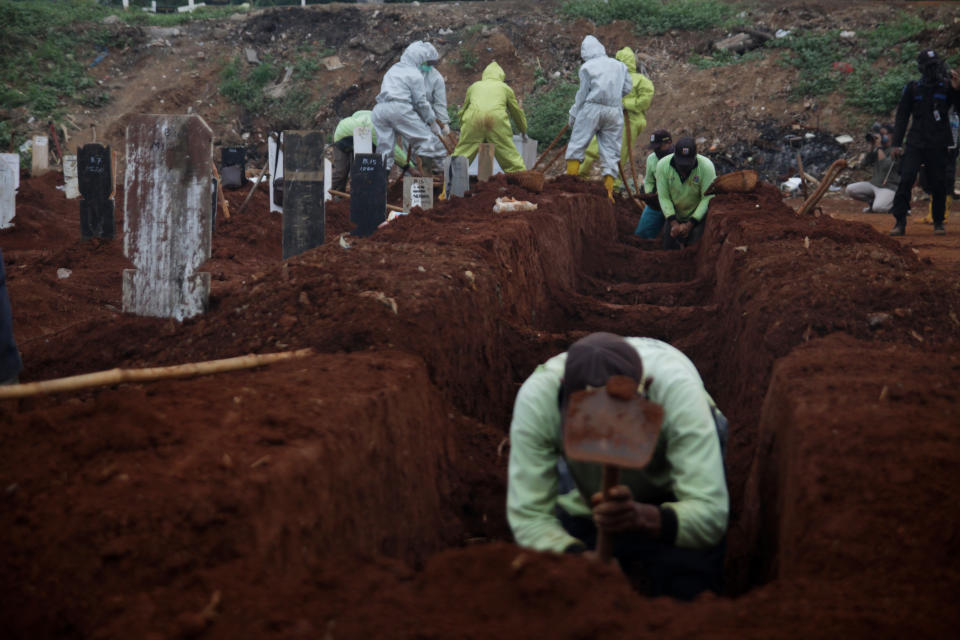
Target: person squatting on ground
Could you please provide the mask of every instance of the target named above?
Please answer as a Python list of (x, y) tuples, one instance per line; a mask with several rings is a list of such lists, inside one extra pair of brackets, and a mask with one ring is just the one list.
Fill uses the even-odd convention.
[[(348, 117), (341, 120), (336, 127), (333, 138), (333, 155), (331, 189), (338, 191), (346, 191), (354, 153), (354, 143), (353, 139), (354, 131), (357, 127), (367, 127), (371, 129), (372, 141), (375, 149), (377, 142), (376, 131), (372, 124), (371, 111), (367, 110), (358, 110)], [(408, 165), (408, 157), (399, 144), (394, 144), (393, 155), (396, 162), (402, 169), (407, 170), (414, 175), (420, 175), (417, 171)]]
[(664, 224), (664, 216), (660, 208), (659, 200), (656, 196), (656, 170), (659, 160), (673, 153), (674, 149), (671, 135), (668, 131), (661, 129), (651, 134), (649, 147), (652, 151), (646, 158), (645, 176), (643, 185), (645, 195), (654, 197), (645, 197), (645, 207), (634, 233), (642, 238), (651, 239), (658, 237)]
[(22, 367), (22, 361), (13, 335), (12, 318), (12, 311), (6, 285), (6, 281), (2, 250), (0, 250), (0, 385), (16, 384)]
[[(692, 362), (674, 346), (651, 338), (625, 338), (609, 333), (594, 333), (574, 343), (569, 350), (542, 363), (524, 382), (516, 398), (510, 430), (507, 509), (508, 521), (518, 545), (540, 551), (578, 553), (594, 549), (598, 527), (613, 534), (613, 555), (637, 590), (651, 596), (668, 595), (689, 600), (706, 589), (719, 590), (729, 507), (723, 457), (728, 422), (716, 408)], [(627, 375), (637, 381), (639, 393), (664, 408), (664, 417), (652, 459), (645, 468), (620, 470), (621, 484), (612, 490), (613, 500), (603, 501), (601, 465), (566, 459), (563, 447), (563, 423), (571, 394), (588, 387), (601, 388), (612, 375)]]
[(620, 156), (624, 121), (621, 99), (631, 91), (633, 81), (625, 64), (618, 60), (608, 57), (602, 44), (591, 34), (584, 38), (581, 47), (581, 56), (584, 61), (579, 70), (580, 85), (573, 104), (569, 112), (569, 123), (572, 129), (565, 157), (567, 161), (567, 175), (578, 175), (588, 143), (596, 134), (598, 145), (600, 165), (609, 199), (613, 202), (613, 184), (618, 172), (617, 163)]
[(441, 127), (441, 133), (448, 136), (451, 131), (449, 126), (450, 120), (447, 104), (445, 81), (443, 77), (435, 67), (435, 63), (439, 60), (439, 53), (432, 43), (424, 43), (427, 48), (427, 61), (419, 66), (424, 76), (424, 80), (427, 100), (431, 105), (435, 115)]
[(890, 155), (891, 132), (892, 128), (888, 125), (875, 125), (872, 131), (867, 134), (867, 139), (871, 145), (871, 149), (864, 158), (862, 167), (873, 167), (872, 180), (852, 183), (847, 186), (845, 192), (848, 197), (869, 203), (863, 211), (885, 213), (891, 210), (895, 193), (900, 181), (899, 165), (900, 160)]
[[(621, 146), (620, 161), (625, 174), (631, 167), (629, 154), (639, 136), (646, 127), (645, 113), (649, 109), (654, 93), (654, 86), (650, 80), (636, 69), (636, 55), (630, 47), (624, 47), (616, 53), (616, 59), (625, 64), (632, 79), (632, 89), (622, 100), (625, 117)], [(587, 148), (578, 174), (582, 177), (587, 177), (598, 154), (598, 144), (596, 138), (593, 138)]]
[(442, 132), (432, 107), (427, 99), (423, 73), (421, 67), (430, 55), (427, 43), (416, 41), (406, 48), (399, 61), (388, 70), (383, 79), (380, 92), (376, 99), (377, 103), (372, 112), (372, 121), (377, 133), (377, 153), (383, 157), (385, 166), (388, 172), (393, 166), (392, 150), (398, 136), (407, 141), (413, 153), (432, 163), (441, 161), (447, 155), (439, 136)]
[(666, 223), (666, 229), (663, 235), (663, 249), (677, 249), (694, 244), (703, 236), (709, 204), (714, 196), (704, 194), (716, 177), (715, 167), (709, 159), (697, 153), (696, 143), (692, 137), (684, 137), (677, 141), (674, 152), (657, 163), (655, 178), (659, 203)]
[(460, 138), (452, 155), (467, 157), (470, 162), (476, 156), (480, 144), (487, 142), (494, 144), (496, 160), (505, 172), (516, 172), (525, 170), (524, 162), (513, 141), (511, 118), (520, 132), (526, 137), (527, 125), (525, 114), (519, 105), (514, 92), (505, 82), (505, 72), (494, 60), (483, 71), (481, 80), (472, 84), (467, 91), (459, 115), (461, 126)]
[[(957, 71), (947, 72), (943, 63), (933, 50), (923, 50), (918, 57), (918, 68), (921, 74), (921, 80), (909, 82), (904, 88), (897, 108), (891, 155), (902, 156), (901, 177), (891, 210), (896, 222), (889, 235), (900, 236), (905, 234), (906, 217), (910, 206), (910, 197), (920, 166), (924, 165), (931, 193), (931, 214), (936, 235), (946, 234), (944, 228), (946, 169), (948, 158), (948, 148), (952, 142), (948, 112), (951, 105), (957, 107), (960, 103), (960, 75)], [(906, 149), (900, 148), (906, 134)]]

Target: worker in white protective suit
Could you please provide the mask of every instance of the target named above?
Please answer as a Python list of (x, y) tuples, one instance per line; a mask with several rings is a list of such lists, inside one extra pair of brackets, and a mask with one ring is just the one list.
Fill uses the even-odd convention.
[(393, 167), (393, 148), (398, 135), (405, 140), (414, 154), (431, 163), (439, 163), (446, 155), (446, 150), (439, 138), (441, 132), (432, 107), (427, 99), (423, 74), (419, 66), (426, 62), (429, 55), (428, 45), (420, 40), (408, 46), (397, 63), (388, 70), (383, 79), (380, 92), (376, 99), (377, 103), (372, 112), (372, 122), (377, 132), (377, 153), (383, 157), (387, 172)]
[(421, 71), (423, 72), (427, 99), (434, 110), (434, 114), (440, 125), (442, 134), (446, 136), (450, 134), (450, 118), (448, 113), (445, 82), (444, 78), (434, 66), (439, 59), (439, 54), (436, 48), (430, 43), (424, 43), (427, 48), (428, 54), (427, 61), (421, 65)]
[(585, 155), (585, 151), (592, 138), (596, 135), (599, 149), (598, 157), (609, 199), (613, 202), (613, 184), (618, 171), (617, 164), (620, 157), (624, 122), (622, 99), (632, 90), (632, 78), (626, 65), (621, 61), (608, 57), (602, 44), (591, 34), (584, 38), (581, 47), (581, 56), (584, 61), (579, 70), (580, 85), (574, 103), (569, 112), (569, 121), (572, 131), (566, 154), (568, 175), (577, 175)]

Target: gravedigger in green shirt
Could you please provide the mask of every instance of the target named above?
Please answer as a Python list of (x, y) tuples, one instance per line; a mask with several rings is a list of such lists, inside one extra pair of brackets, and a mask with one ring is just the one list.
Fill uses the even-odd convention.
[[(542, 363), (523, 384), (516, 399), (510, 431), (507, 510), (508, 520), (518, 545), (536, 550), (575, 553), (588, 551), (594, 547), (598, 527), (614, 535), (614, 555), (637, 589), (650, 595), (668, 595), (689, 600), (705, 589), (719, 590), (729, 504), (722, 453), (726, 438), (726, 420), (717, 409), (692, 362), (679, 350), (654, 338), (625, 338), (607, 333), (593, 333), (573, 344), (569, 350)], [(611, 500), (602, 500), (600, 465), (566, 459), (563, 447), (564, 412), (571, 393), (582, 389), (602, 387), (611, 375), (627, 375), (637, 380), (638, 392), (664, 408), (664, 419), (651, 462), (641, 470), (621, 470), (621, 485), (614, 488)]]
[(698, 154), (695, 141), (688, 136), (678, 140), (674, 148), (674, 153), (665, 157), (656, 164), (656, 186), (661, 210), (667, 226), (663, 236), (663, 249), (677, 249), (696, 243), (703, 234), (710, 200), (714, 197), (705, 193), (716, 178), (715, 166), (707, 157)]

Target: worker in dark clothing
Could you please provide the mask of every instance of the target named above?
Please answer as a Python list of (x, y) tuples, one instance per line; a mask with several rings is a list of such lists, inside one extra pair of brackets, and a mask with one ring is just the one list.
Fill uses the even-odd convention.
[[(931, 190), (931, 210), (935, 235), (944, 235), (945, 191), (945, 175), (949, 148), (953, 140), (948, 115), (950, 106), (960, 104), (960, 74), (955, 70), (949, 73), (940, 59), (933, 50), (925, 50), (918, 55), (918, 67), (922, 76), (919, 81), (912, 81), (904, 87), (897, 109), (891, 156), (902, 156), (901, 179), (896, 192), (891, 212), (897, 220), (889, 235), (904, 236), (911, 191), (921, 165), (925, 167)], [(906, 134), (906, 149), (900, 148)], [(907, 135), (908, 122), (911, 127)]]
[(6, 282), (2, 251), (0, 251), (0, 385), (16, 384), (22, 365), (21, 358), (14, 339), (12, 327), (12, 312), (6, 286)]

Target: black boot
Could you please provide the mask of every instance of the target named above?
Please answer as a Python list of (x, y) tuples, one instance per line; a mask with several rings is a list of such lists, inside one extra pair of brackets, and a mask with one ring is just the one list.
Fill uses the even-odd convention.
[(900, 221), (898, 220), (895, 225), (890, 231), (888, 235), (893, 236), (905, 236), (905, 221)]

